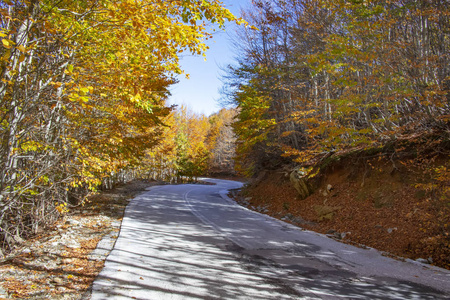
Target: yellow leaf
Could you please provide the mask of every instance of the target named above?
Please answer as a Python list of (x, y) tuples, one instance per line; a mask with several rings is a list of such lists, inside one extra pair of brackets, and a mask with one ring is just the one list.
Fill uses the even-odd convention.
[(83, 88), (80, 88), (80, 93), (81, 91), (82, 95), (86, 95), (89, 91), (89, 88), (85, 87), (81, 87)]
[(26, 52), (26, 48), (22, 45), (21, 45), (17, 47), (18, 50), (24, 53)]
[(10, 47), (10, 41), (6, 39), (2, 39), (2, 42), (5, 47)]
[(8, 51), (5, 51), (4, 55), (1, 57), (5, 60), (8, 60), (10, 56), (10, 50), (6, 50)]

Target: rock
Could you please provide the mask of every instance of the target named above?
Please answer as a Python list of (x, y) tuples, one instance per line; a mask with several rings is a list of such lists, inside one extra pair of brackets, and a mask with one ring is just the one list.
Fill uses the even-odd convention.
[(327, 192), (330, 193), (333, 188), (331, 184), (328, 184), (327, 187)]
[(311, 190), (312, 190), (307, 181), (307, 174), (302, 168), (298, 168), (291, 172), (290, 177), (290, 181), (293, 186), (297, 191), (299, 195), (299, 198), (302, 200), (306, 199), (312, 192)]
[(8, 298), (8, 293), (4, 288), (0, 286), (0, 298)]
[(65, 258), (63, 259), (62, 259), (61, 263), (64, 264), (70, 264), (75, 260), (71, 258)]
[(54, 248), (55, 247), (61, 246), (61, 242), (55, 241), (56, 242), (52, 242), (51, 244)]
[(344, 239), (349, 235), (352, 233), (350, 232), (344, 232), (342, 233), (341, 234), (341, 238)]
[(335, 232), (331, 234), (326, 234), (327, 237), (334, 239), (340, 239), (342, 238), (340, 233), (339, 232)]
[(336, 211), (340, 210), (341, 208), (340, 206), (338, 207), (329, 206), (325, 205), (316, 205), (315, 204), (314, 209), (318, 217), (319, 221), (327, 220), (331, 220), (333, 217)]
[(69, 248), (76, 249), (80, 248), (80, 244), (78, 242), (71, 240), (69, 240), (65, 242), (65, 246)]
[(350, 232), (346, 232), (340, 233), (334, 230), (329, 230), (326, 235), (327, 236), (334, 239), (340, 239), (338, 240), (344, 239), (350, 234), (352, 233)]
[(429, 261), (427, 259), (419, 258), (417, 259), (416, 260), (416, 261), (421, 263), (428, 264), (429, 264)]
[(266, 206), (259, 206), (257, 209), (258, 212), (263, 213), (264, 213), (268, 212), (268, 210)]
[(295, 217), (291, 220), (294, 224), (298, 224), (296, 225), (307, 223), (300, 217)]
[(392, 194), (386, 194), (381, 191), (377, 191), (373, 196), (373, 204), (375, 208), (391, 207), (394, 203), (394, 199)]
[(295, 217), (291, 214), (290, 213), (286, 214), (283, 218), (282, 216), (281, 220), (286, 221), (292, 221), (294, 218)]
[(64, 280), (58, 277), (54, 277), (56, 278), (53, 278), (52, 282), (59, 285), (62, 284), (63, 284), (64, 281), (62, 281)]
[(397, 227), (393, 227), (395, 228), (388, 228), (387, 231), (390, 235), (392, 232), (397, 230)]
[(336, 232), (333, 234), (336, 239), (342, 239), (342, 234), (338, 232)]
[(71, 225), (75, 226), (80, 224), (80, 222), (76, 220), (72, 219), (68, 220), (64, 223), (67, 225)]
[(47, 261), (53, 260), (51, 259), (53, 258), (47, 255), (44, 255), (40, 257), (42, 258), (40, 259)]

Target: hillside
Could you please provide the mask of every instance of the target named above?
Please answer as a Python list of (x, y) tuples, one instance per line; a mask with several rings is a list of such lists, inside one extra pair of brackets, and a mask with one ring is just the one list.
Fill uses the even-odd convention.
[(380, 149), (357, 150), (335, 153), (315, 166), (320, 172), (306, 182), (312, 194), (303, 200), (291, 182), (292, 166), (279, 169), (260, 172), (258, 177), (240, 193), (237, 199), (242, 205), (294, 224), (306, 229), (316, 231), (347, 243), (375, 248), (384, 252), (388, 255), (413, 259), (450, 269), (450, 206), (448, 169), (449, 165), (448, 146), (443, 143), (433, 144), (431, 137), (400, 141)]

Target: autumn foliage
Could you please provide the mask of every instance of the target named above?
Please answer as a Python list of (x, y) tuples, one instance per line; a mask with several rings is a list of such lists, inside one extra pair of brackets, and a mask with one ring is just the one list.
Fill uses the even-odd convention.
[[(203, 54), (206, 49), (205, 40), (211, 37), (207, 27), (207, 23), (216, 23), (222, 28), (226, 20), (240, 22), (216, 0), (130, 1), (92, 0), (68, 1), (42, 0), (0, 1), (0, 247), (10, 249), (24, 237), (38, 231), (40, 227), (51, 222), (72, 204), (80, 202), (91, 191), (116, 179), (124, 179), (140, 165), (141, 158), (148, 154), (148, 149), (170, 147), (161, 142), (161, 135), (167, 131), (165, 122), (174, 117), (165, 103), (169, 86), (175, 82), (174, 76), (182, 73), (179, 64), (179, 54), (186, 51), (195, 54)], [(174, 133), (181, 147), (183, 138), (195, 140), (196, 136)], [(187, 152), (186, 163), (191, 158)]]
[(251, 174), (267, 167), (274, 167), (288, 161), (306, 164), (322, 159), (332, 153), (355, 147), (363, 149), (380, 147), (408, 135), (435, 132), (442, 141), (448, 140), (450, 107), (448, 95), (450, 86), (449, 2), (440, 0), (422, 1), (385, 1), (371, 0), (359, 1), (283, 0), (263, 1), (257, 0), (243, 16), (260, 30), (241, 28), (236, 37), (236, 45), (239, 49), (236, 65), (230, 66), (226, 77), (228, 99), (239, 108), (239, 115), (235, 127), (238, 137), (238, 157), (241, 169)]
[[(237, 137), (237, 165), (241, 172), (262, 178), (261, 174), (287, 174), (287, 180), (302, 186), (302, 193), (296, 193), (296, 197), (306, 199), (303, 203), (294, 198), (295, 207), (305, 206), (300, 217), (306, 217), (308, 208), (314, 214), (313, 204), (322, 205), (333, 201), (344, 210), (354, 206), (355, 210), (349, 217), (361, 220), (361, 228), (365, 228), (363, 206), (367, 205), (378, 214), (377, 200), (384, 201), (402, 189), (409, 192), (408, 196), (397, 194), (399, 207), (389, 210), (398, 212), (421, 206), (421, 211), (429, 210), (423, 217), (415, 216), (415, 229), (429, 239), (416, 248), (410, 244), (405, 251), (417, 255), (428, 253), (439, 265), (448, 267), (450, 260), (450, 167), (449, 163), (450, 147), (450, 2), (441, 0), (416, 1), (412, 0), (254, 0), (251, 7), (242, 16), (259, 30), (240, 28), (236, 35), (236, 64), (229, 66), (225, 79), (225, 94), (229, 102), (237, 107), (238, 114), (234, 127)], [(340, 186), (342, 192), (352, 196), (336, 195), (336, 199), (325, 198), (330, 173), (340, 168), (349, 171), (348, 176), (338, 172)], [(386, 172), (377, 171), (379, 178), (372, 174), (371, 181), (383, 195), (368, 195), (364, 182), (367, 170), (374, 161), (383, 162)], [(281, 187), (272, 195), (255, 183), (255, 189), (261, 193), (264, 205), (284, 202), (284, 192)], [(394, 176), (401, 176), (400, 184), (388, 195), (390, 187), (379, 184), (384, 180), (392, 185)], [(401, 223), (408, 217), (401, 213), (396, 215)], [(275, 186), (273, 177), (266, 179), (269, 186)], [(359, 175), (362, 179), (356, 185), (349, 187)], [(365, 203), (354, 202), (356, 193)], [(342, 225), (341, 230), (354, 231)], [(377, 215), (373, 220), (378, 222), (381, 218)]]
[(204, 115), (195, 113), (187, 107), (181, 106), (170, 113), (163, 121), (165, 126), (162, 130), (162, 138), (156, 146), (147, 149), (144, 161), (137, 170), (141, 178), (161, 180), (180, 183), (193, 181), (204, 175), (225, 174), (234, 174), (235, 136), (231, 127), (236, 111), (232, 109), (223, 109), (208, 117)]

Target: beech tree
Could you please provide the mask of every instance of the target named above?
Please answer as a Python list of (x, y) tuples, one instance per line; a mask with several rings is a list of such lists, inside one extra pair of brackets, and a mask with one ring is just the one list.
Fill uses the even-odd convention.
[(205, 142), (210, 153), (208, 165), (208, 173), (213, 174), (233, 174), (235, 170), (234, 162), (236, 137), (232, 129), (232, 124), (237, 114), (236, 109), (227, 109), (223, 108), (218, 113), (211, 115), (208, 119), (211, 125)]
[(204, 40), (211, 37), (206, 23), (218, 23), (222, 28), (225, 21), (243, 22), (238, 20), (216, 0), (133, 1), (89, 0), (74, 1), (58, 0), (20, 0), (16, 1), (0, 1), (0, 139), (0, 241), (4, 249), (10, 248), (23, 237), (37, 231), (40, 227), (52, 221), (72, 203), (77, 203), (108, 178), (123, 177), (127, 171), (136, 169), (147, 149), (157, 145), (165, 128), (163, 121), (171, 112), (165, 105), (169, 85), (175, 82), (174, 75), (183, 73), (178, 64), (178, 55), (185, 50), (200, 56), (206, 49)]
[(274, 0), (270, 1), (253, 1), (253, 6), (244, 16), (260, 30), (242, 28), (236, 37), (240, 50), (236, 65), (229, 68), (228, 83), (229, 98), (239, 108), (239, 116), (235, 126), (238, 137), (238, 158), (244, 169), (251, 172), (283, 161), (280, 156), (302, 163), (310, 162), (336, 151), (351, 147), (375, 147), (386, 143), (411, 132), (425, 132), (429, 130), (448, 131), (449, 101), (449, 1), (371, 1)]
[(209, 152), (206, 140), (210, 129), (210, 124), (207, 117), (203, 115), (197, 114), (187, 107), (182, 106), (173, 110), (163, 121), (164, 125), (161, 137), (156, 145), (147, 149), (145, 158), (139, 169), (139, 173), (143, 174), (148, 178), (159, 180), (182, 182), (195, 180), (202, 175), (206, 175), (208, 166)]
[(235, 137), (231, 125), (236, 115), (235, 109), (224, 109), (208, 117), (193, 112), (188, 107), (182, 106), (175, 109), (161, 121), (166, 125), (161, 128), (162, 134), (157, 144), (146, 150), (146, 156), (136, 171), (144, 178), (174, 182), (183, 182), (196, 180), (200, 176), (211, 174), (234, 174)]

